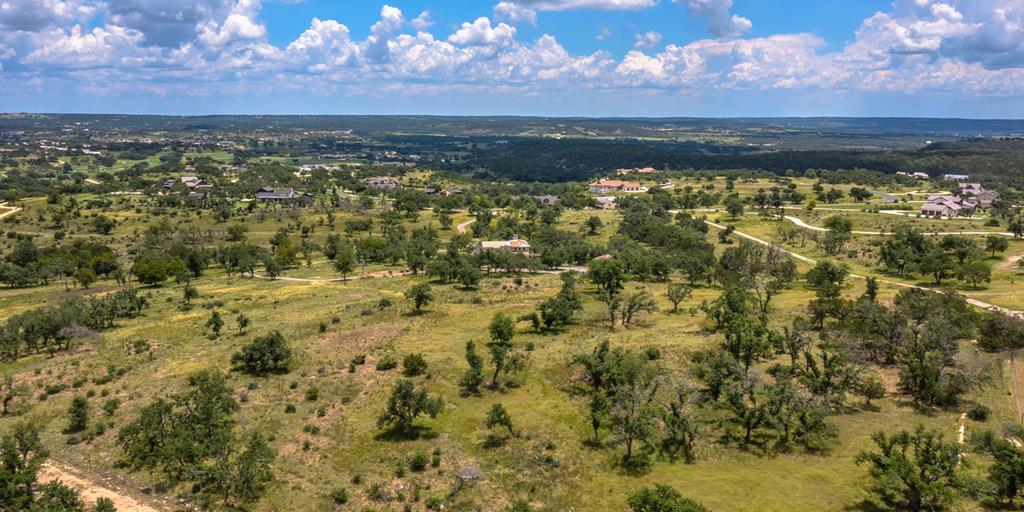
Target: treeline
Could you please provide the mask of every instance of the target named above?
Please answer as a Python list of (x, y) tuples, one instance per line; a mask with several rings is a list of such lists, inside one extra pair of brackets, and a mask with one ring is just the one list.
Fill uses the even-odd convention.
[(120, 265), (112, 249), (103, 243), (79, 238), (67, 244), (57, 244), (38, 249), (32, 237), (21, 237), (0, 265), (0, 283), (12, 287), (25, 287), (48, 283), (59, 280), (67, 287), (71, 279), (86, 288), (101, 276), (108, 278), (120, 272)]
[(880, 245), (880, 260), (888, 271), (900, 276), (925, 275), (931, 277), (936, 285), (941, 285), (944, 279), (954, 277), (975, 287), (991, 280), (991, 269), (985, 259), (1008, 249), (1008, 240), (1000, 235), (991, 235), (985, 239), (984, 245), (979, 245), (974, 238), (962, 235), (947, 235), (940, 237), (926, 236), (913, 227), (901, 224), (897, 226), (892, 235)]
[(695, 169), (717, 171), (744, 169), (767, 171), (779, 175), (795, 172), (864, 170), (887, 174), (898, 171), (927, 173), (935, 177), (948, 173), (971, 175), (974, 180), (1018, 189), (1024, 181), (1024, 140), (970, 141), (936, 144), (917, 151), (792, 151), (762, 152), (743, 147), (662, 142), (655, 143), (574, 139), (549, 140), (545, 139), (516, 139), (508, 144), (481, 149), (462, 160), (450, 164), (450, 170), (473, 173), (484, 178), (548, 182), (581, 181), (622, 168), (647, 167), (668, 170)]
[(100, 331), (114, 326), (116, 319), (137, 317), (149, 302), (132, 287), (101, 296), (71, 298), (54, 305), (37, 308), (10, 317), (0, 329), (0, 359), (10, 361), (28, 353), (44, 351), (52, 353), (58, 350), (68, 350), (74, 342), (93, 337)]

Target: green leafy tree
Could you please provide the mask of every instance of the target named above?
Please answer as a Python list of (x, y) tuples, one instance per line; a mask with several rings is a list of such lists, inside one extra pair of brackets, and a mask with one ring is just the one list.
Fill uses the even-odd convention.
[(724, 201), (724, 205), (728, 214), (732, 220), (735, 220), (744, 213), (744, 205), (742, 200), (735, 194), (730, 194)]
[(487, 428), (492, 429), (499, 427), (506, 429), (513, 438), (517, 438), (518, 436), (514, 429), (511, 417), (507, 410), (500, 403), (496, 403), (490, 408), (486, 421)]
[(940, 434), (918, 427), (914, 432), (902, 431), (891, 436), (879, 431), (873, 437), (878, 451), (862, 451), (856, 458), (857, 463), (867, 465), (874, 482), (871, 491), (877, 499), (887, 510), (900, 511), (939, 511), (949, 509), (959, 497), (965, 481), (960, 469), (960, 448), (954, 443), (945, 442)]
[(464, 374), (460, 381), (460, 385), (465, 392), (474, 394), (478, 392), (485, 379), (483, 371), (484, 361), (482, 357), (476, 353), (475, 345), (473, 341), (468, 341), (466, 345), (465, 356), (466, 360), (469, 365), (469, 369)]
[(263, 376), (276, 373), (287, 373), (292, 360), (292, 352), (282, 334), (276, 330), (264, 336), (258, 337), (232, 356), (232, 364), (243, 371), (252, 375)]
[(434, 298), (432, 290), (428, 283), (421, 283), (416, 285), (415, 285), (405, 292), (406, 298), (413, 301), (415, 312), (420, 313), (423, 307), (429, 304)]
[(353, 248), (349, 243), (339, 240), (334, 246), (333, 255), (333, 264), (335, 271), (341, 274), (343, 279), (347, 281), (347, 275), (355, 270), (356, 258)]
[(199, 297), (199, 293), (197, 288), (190, 284), (185, 284), (182, 290), (183, 301), (186, 306), (190, 304), (192, 300)]
[(679, 304), (687, 300), (692, 293), (692, 288), (689, 287), (682, 284), (674, 283), (668, 285), (667, 297), (673, 306), (672, 313), (677, 313), (678, 311)]
[(12, 510), (30, 510), (35, 498), (35, 485), (38, 471), (49, 454), (40, 441), (41, 426), (32, 423), (20, 422), (13, 425), (0, 439), (0, 502)]
[(239, 331), (239, 335), (243, 334), (245, 329), (251, 325), (251, 321), (249, 317), (243, 313), (239, 313), (235, 320)]
[(1009, 248), (1009, 243), (1004, 236), (992, 235), (986, 237), (985, 250), (991, 253), (991, 257), (995, 258), (997, 253), (1005, 252)]
[(415, 387), (411, 380), (403, 379), (397, 383), (387, 401), (385, 409), (377, 420), (378, 428), (382, 429), (389, 428), (402, 437), (414, 437), (416, 432), (414, 422), (420, 415), (427, 415), (434, 419), (441, 411), (444, 403), (440, 397), (431, 397), (425, 389)]
[(407, 377), (414, 377), (426, 373), (428, 366), (426, 361), (421, 354), (417, 353), (407, 354), (403, 359), (403, 375)]
[(218, 311), (214, 310), (211, 315), (206, 324), (206, 326), (212, 333), (214, 337), (219, 337), (220, 332), (224, 325), (224, 321), (222, 317)]
[(65, 429), (65, 433), (71, 434), (85, 431), (88, 425), (89, 404), (87, 399), (82, 396), (75, 396), (71, 402), (68, 411), (68, 424)]

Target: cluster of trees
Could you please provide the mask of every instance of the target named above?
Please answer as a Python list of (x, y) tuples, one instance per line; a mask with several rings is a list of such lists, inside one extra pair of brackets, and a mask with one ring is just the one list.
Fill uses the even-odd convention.
[(891, 236), (886, 238), (880, 248), (880, 259), (887, 270), (901, 276), (912, 275), (929, 275), (937, 285), (942, 284), (943, 280), (952, 277), (975, 286), (991, 280), (991, 270), (986, 260), (986, 251), (994, 255), (1007, 249), (1009, 243), (1004, 238), (997, 236), (988, 237), (983, 248), (972, 237), (961, 235), (945, 235), (940, 238), (927, 236), (912, 227), (905, 225), (898, 225)]
[(0, 329), (0, 359), (13, 360), (26, 353), (42, 351), (68, 350), (75, 341), (94, 336), (100, 330), (112, 327), (117, 319), (137, 317), (149, 302), (132, 287), (100, 296), (71, 298), (54, 305), (40, 307), (10, 317)]
[(84, 287), (89, 287), (101, 276), (108, 278), (120, 272), (120, 267), (116, 257), (111, 248), (101, 243), (82, 239), (78, 239), (66, 244), (57, 244), (39, 249), (31, 237), (22, 237), (0, 265), (0, 282), (11, 287), (26, 287), (49, 283), (58, 279), (67, 288), (71, 280)]
[(668, 211), (650, 199), (636, 199), (623, 203), (623, 215), (618, 235), (609, 242), (608, 252), (622, 262), (624, 272), (640, 280), (652, 279), (664, 282), (673, 270), (679, 270), (691, 284), (707, 282), (715, 263), (714, 247), (706, 241), (707, 226), (702, 219), (694, 218), (688, 214), (680, 213), (673, 218)]
[(123, 452), (125, 462), (132, 468), (154, 471), (173, 482), (190, 482), (194, 490), (211, 498), (220, 499), (224, 505), (253, 502), (263, 494), (272, 477), (271, 465), (277, 455), (260, 433), (243, 432), (234, 417), (239, 408), (224, 375), (214, 369), (191, 374), (187, 380), (187, 389), (182, 393), (154, 400), (140, 410), (138, 417), (119, 431), (117, 442)]

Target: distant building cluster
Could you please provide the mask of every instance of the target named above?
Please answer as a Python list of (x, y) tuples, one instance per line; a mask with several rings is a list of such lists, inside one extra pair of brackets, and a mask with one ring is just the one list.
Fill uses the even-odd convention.
[(384, 190), (390, 190), (400, 188), (400, 186), (397, 181), (389, 177), (371, 177), (363, 180), (363, 183), (368, 186)]
[(623, 176), (636, 173), (637, 174), (652, 174), (658, 171), (652, 167), (645, 167), (643, 168), (631, 168), (627, 169), (625, 168), (616, 170), (616, 175)]
[(209, 191), (213, 189), (212, 184), (196, 176), (185, 176), (178, 178), (170, 178), (161, 183), (157, 191), (157, 195), (168, 195), (176, 193), (175, 187), (180, 184), (187, 190), (187, 198), (195, 200), (204, 200), (207, 198)]
[(901, 171), (896, 173), (896, 175), (909, 177), (920, 180), (929, 180), (931, 176), (926, 173), (920, 172), (916, 172), (910, 173)]
[(921, 208), (921, 215), (930, 218), (952, 217), (970, 215), (977, 210), (990, 208), (1000, 197), (998, 192), (986, 189), (978, 183), (960, 183), (958, 195), (938, 195), (930, 196), (928, 200)]

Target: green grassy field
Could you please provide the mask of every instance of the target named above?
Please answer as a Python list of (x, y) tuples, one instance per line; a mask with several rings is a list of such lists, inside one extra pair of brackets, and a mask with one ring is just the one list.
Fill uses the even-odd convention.
[[(459, 467), (478, 465), (485, 475), (478, 483), (463, 488), (445, 504), (446, 510), (502, 510), (518, 498), (555, 510), (624, 510), (627, 496), (648, 484), (666, 484), (718, 511), (788, 511), (855, 510), (867, 496), (868, 473), (853, 461), (877, 430), (891, 432), (924, 424), (955, 440), (961, 414), (975, 402), (992, 407), (992, 417), (985, 425), (967, 420), (967, 432), (1001, 428), (1018, 416), (1005, 355), (982, 353), (967, 341), (961, 353), (991, 364), (992, 385), (974, 393), (958, 408), (920, 410), (896, 391), (894, 371), (883, 369), (889, 395), (869, 408), (852, 398), (850, 411), (833, 417), (840, 437), (828, 453), (811, 456), (802, 452), (762, 455), (719, 444), (710, 417), (693, 465), (655, 457), (650, 470), (636, 476), (619, 468), (620, 447), (590, 448), (587, 403), (572, 357), (590, 351), (601, 339), (638, 352), (656, 344), (663, 352), (658, 364), (682, 376), (693, 352), (719, 344), (722, 334), (710, 334), (698, 306), (722, 293), (718, 288), (697, 288), (678, 314), (670, 314), (665, 283), (631, 283), (629, 288), (648, 287), (661, 308), (630, 328), (608, 329), (605, 310), (592, 285), (582, 285), (585, 307), (573, 325), (556, 334), (537, 334), (519, 322), (515, 343), (528, 351), (529, 364), (518, 385), (462, 397), (457, 384), (465, 368), (464, 343), (474, 339), (482, 353), (491, 316), (500, 310), (516, 317), (532, 311), (560, 288), (560, 279), (554, 274), (490, 275), (474, 290), (434, 284), (436, 300), (417, 316), (402, 293), (423, 277), (359, 279), (359, 270), (345, 283), (229, 278), (215, 267), (194, 283), (200, 295), (189, 308), (182, 305), (180, 285), (143, 288), (151, 305), (140, 318), (128, 319), (68, 353), (34, 355), (0, 365), (0, 371), (31, 385), (29, 418), (46, 425), (45, 438), (54, 458), (98, 479), (117, 478), (170, 499), (188, 489), (170, 488), (150, 474), (119, 469), (115, 434), (150, 400), (181, 390), (188, 374), (208, 367), (230, 371), (230, 356), (254, 337), (279, 329), (298, 353), (291, 373), (256, 379), (233, 371), (229, 382), (241, 404), (240, 420), (247, 428), (267, 433), (279, 455), (274, 465), (275, 482), (254, 511), (332, 510), (328, 495), (336, 488), (347, 488), (352, 499), (344, 510), (423, 510), (426, 499), (451, 494)], [(444, 398), (444, 410), (435, 420), (420, 420), (431, 434), (407, 442), (382, 439), (375, 420), (400, 372), (375, 370), (377, 360), (420, 352), (430, 364), (428, 374), (415, 380)], [(89, 230), (90, 217), (101, 213), (119, 221), (108, 241), (125, 261), (147, 225), (160, 219), (144, 196), (119, 196), (70, 220), (66, 237), (99, 237)], [(331, 231), (323, 215), (306, 210), (296, 219), (286, 208), (241, 214), (235, 221), (249, 224), (248, 241), (265, 245), (278, 229), (302, 223), (314, 226), (310, 239), (320, 244)], [(101, 280), (89, 290), (66, 290), (60, 285), (0, 290), (0, 319), (69, 297), (114, 291), (116, 283)], [(1015, 282), (1023, 276), (1006, 258), (1024, 252), (1024, 242), (1014, 240), (994, 270), (992, 283), (979, 290), (959, 288), (962, 293), (1003, 306), (1024, 309), (1024, 295)], [(71, 397), (91, 393), (92, 421), (110, 422), (107, 432), (90, 443), (67, 445), (61, 430)], [(2, 229), (52, 240), (52, 207), (40, 198), (19, 202), (25, 210), (5, 220)], [(813, 293), (799, 283), (775, 297), (769, 318), (776, 328), (805, 313)], [(590, 241), (603, 244), (618, 230), (620, 215), (613, 211), (565, 211), (557, 227), (580, 234), (592, 214), (605, 224)], [(505, 405), (523, 436), (489, 447), (486, 413), (494, 402)], [(839, 260), (858, 273), (879, 275), (870, 254), (880, 237), (857, 235)], [(216, 223), (209, 212), (178, 210), (164, 216), (178, 229), (223, 230), (231, 223)], [(733, 224), (740, 230), (768, 241), (777, 239), (778, 223), (747, 215)], [(318, 254), (313, 265), (288, 269), (287, 278), (323, 280), (339, 276)], [(398, 476), (395, 470), (417, 452), (429, 453), (441, 450), (440, 466)], [(899, 218), (870, 213), (840, 212), (853, 218), (857, 230), (877, 229)], [(203, 325), (215, 309), (227, 320), (221, 337), (211, 338)], [(105, 385), (92, 382), (111, 367), (128, 369), (123, 376)], [(103, 417), (99, 404), (113, 396), (123, 404), (111, 418)], [(953, 220), (942, 230), (981, 230), (979, 221)], [(786, 248), (815, 259), (823, 257), (810, 242)], [(239, 336), (233, 319), (242, 312), (253, 320), (253, 326)], [(819, 226), (829, 212), (797, 212), (797, 217)], [(405, 229), (440, 223), (426, 210)], [(864, 292), (862, 280), (850, 280), (843, 294), (851, 298)], [(40, 401), (45, 386), (62, 383), (70, 388)], [(139, 339), (150, 343), (151, 354), (133, 354), (129, 348)], [(900, 288), (883, 283), (880, 300), (890, 300)], [(339, 212), (334, 232), (341, 232), (344, 221), (362, 214)], [(375, 484), (386, 491), (388, 502), (369, 498)], [(367, 362), (349, 373), (349, 360), (364, 353)], [(320, 392), (317, 401), (305, 400), (306, 389), (315, 386)], [(0, 417), (0, 432), (20, 418)], [(15, 240), (3, 237), (0, 250), (7, 251)], [(454, 224), (470, 219), (467, 213), (457, 213)], [(454, 229), (439, 232), (442, 240), (454, 236)], [(716, 244), (718, 231), (711, 229), (707, 239)], [(369, 272), (401, 269), (376, 265)], [(80, 194), (79, 203), (101, 198)], [(378, 307), (384, 297), (393, 305)]]
[[(603, 510), (623, 504), (627, 495), (647, 483), (668, 483), (716, 510), (761, 511), (839, 510), (865, 498), (866, 471), (853, 464), (853, 458), (878, 428), (889, 431), (924, 424), (954, 437), (960, 410), (936, 410), (923, 414), (896, 396), (879, 401), (877, 410), (858, 409), (835, 418), (840, 430), (839, 442), (828, 455), (789, 454), (760, 456), (702, 441), (696, 464), (657, 460), (649, 473), (639, 477), (623, 474), (614, 463), (618, 449), (587, 449), (586, 398), (575, 395), (574, 370), (566, 364), (573, 355), (590, 350), (598, 340), (609, 339), (614, 345), (641, 350), (657, 340), (665, 367), (680, 368), (693, 351), (718, 342), (702, 332), (702, 315), (655, 313), (637, 327), (609, 332), (602, 306), (591, 297), (576, 326), (559, 335), (537, 335), (521, 326), (515, 343), (534, 346), (523, 386), (473, 397), (460, 397), (457, 384), (465, 365), (461, 355), (466, 340), (484, 341), (492, 312), (526, 313), (557, 290), (557, 276), (526, 276), (521, 286), (508, 277), (487, 277), (477, 292), (437, 286), (438, 300), (422, 315), (413, 317), (401, 296), (413, 278), (358, 280), (328, 284), (226, 278), (213, 271), (197, 283), (201, 295), (191, 308), (182, 309), (178, 286), (147, 289), (152, 306), (140, 319), (125, 320), (97, 341), (51, 358), (39, 354), (0, 368), (27, 377), (35, 387), (102, 375), (109, 364), (130, 369), (125, 376), (103, 387), (91, 383), (35, 403), (28, 416), (46, 423), (49, 446), (63, 446), (62, 417), (71, 396), (92, 391), (118, 397), (125, 403), (111, 420), (115, 428), (128, 422), (145, 401), (180, 389), (187, 374), (210, 366), (228, 371), (230, 355), (255, 335), (279, 329), (298, 352), (297, 369), (289, 374), (260, 379), (233, 373), (230, 383), (244, 400), (241, 415), (249, 426), (269, 433), (280, 456), (275, 465), (277, 481), (257, 510), (308, 510), (313, 502), (327, 508), (327, 494), (335, 487), (348, 487), (358, 511), (360, 505), (381, 508), (366, 498), (367, 487), (376, 482), (408, 499), (448, 494), (458, 466), (477, 463), (486, 474), (479, 485), (462, 490), (452, 505), (455, 509), (478, 506), (491, 511), (517, 497), (558, 509)], [(373, 367), (378, 358), (421, 352), (430, 364), (429, 377), (417, 379), (445, 399), (445, 411), (435, 420), (422, 421), (438, 436), (399, 442), (378, 439), (375, 418), (398, 371), (378, 372)], [(91, 443), (55, 450), (56, 459), (97, 474), (116, 473), (115, 433), (111, 431)], [(503, 402), (525, 436), (497, 448), (486, 448), (484, 418), (488, 406)], [(0, 310), (5, 316), (67, 295), (58, 287), (0, 291)], [(996, 379), (995, 387), (976, 397), (995, 410), (992, 426), (1015, 416), (1004, 378)], [(441, 448), (441, 467), (397, 478), (394, 467), (417, 451), (428, 452)], [(772, 321), (781, 323), (801, 310), (810, 294), (799, 287), (777, 297)], [(202, 325), (215, 308), (229, 321), (220, 339), (209, 339)], [(232, 318), (243, 311), (254, 323), (243, 337), (232, 332)], [(153, 355), (128, 355), (127, 347), (140, 338), (152, 343)], [(716, 290), (698, 289), (684, 310), (718, 295)], [(351, 356), (367, 353), (367, 364), (348, 374), (347, 367)], [(309, 403), (302, 396), (310, 385), (320, 388), (319, 400)], [(651, 285), (664, 310), (668, 309), (663, 285)], [(382, 311), (374, 307), (383, 296), (396, 304)], [(157, 483), (142, 473), (130, 475), (144, 485)], [(321, 427), (319, 436), (302, 432), (307, 423)], [(979, 354), (1001, 368), (1000, 356)], [(347, 483), (358, 473), (365, 483), (359, 486)], [(285, 404), (296, 404), (296, 414), (285, 414)], [(314, 411), (324, 405), (323, 418)], [(0, 418), (0, 428), (12, 420)]]

